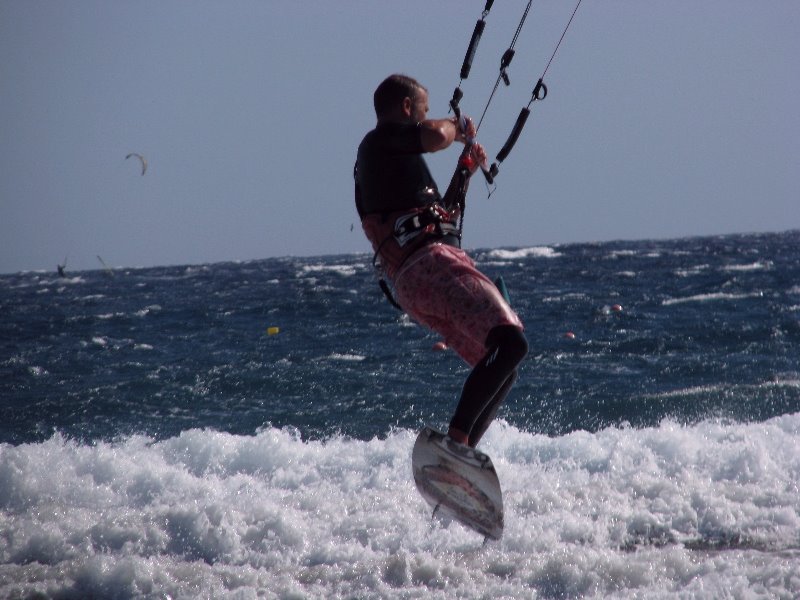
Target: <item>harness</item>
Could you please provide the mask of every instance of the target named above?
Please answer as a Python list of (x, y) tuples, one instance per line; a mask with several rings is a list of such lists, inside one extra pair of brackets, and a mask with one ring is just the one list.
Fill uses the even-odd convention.
[[(424, 207), (384, 214), (376, 213), (366, 215), (362, 220), (362, 226), (375, 251), (373, 257), (373, 265), (391, 276), (398, 272), (409, 256), (432, 239), (440, 239), (450, 235), (460, 241), (461, 233), (456, 223), (457, 213), (450, 213), (437, 203), (432, 203)], [(377, 261), (380, 256), (380, 267)]]
[[(447, 235), (453, 235), (460, 238), (459, 228), (452, 222), (448, 220), (451, 216), (444, 208), (437, 204), (431, 204), (417, 212), (399, 216), (395, 222), (393, 236), (398, 245), (402, 248), (425, 232), (440, 237)], [(378, 251), (372, 261), (377, 258)], [(432, 232), (428, 229), (433, 226)], [(382, 244), (389, 239), (387, 238)]]
[(379, 285), (392, 305), (402, 310), (390, 291), (385, 275), (393, 277), (412, 254), (432, 240), (450, 237), (460, 242), (461, 236), (457, 223), (458, 211), (449, 212), (436, 201), (419, 208), (389, 213), (374, 213), (363, 216), (362, 226), (374, 249), (372, 262), (378, 273)]

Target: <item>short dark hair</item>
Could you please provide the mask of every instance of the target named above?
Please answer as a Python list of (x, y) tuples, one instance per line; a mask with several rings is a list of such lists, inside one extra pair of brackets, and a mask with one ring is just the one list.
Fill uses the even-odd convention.
[(373, 98), (375, 111), (378, 118), (383, 116), (390, 112), (407, 97), (415, 100), (418, 90), (425, 90), (425, 87), (412, 77), (400, 74), (393, 74), (388, 77), (376, 88)]

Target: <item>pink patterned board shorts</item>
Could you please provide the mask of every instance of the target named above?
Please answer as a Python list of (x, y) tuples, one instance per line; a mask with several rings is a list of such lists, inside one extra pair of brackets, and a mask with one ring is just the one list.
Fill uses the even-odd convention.
[(491, 329), (499, 325), (512, 325), (523, 329), (522, 322), (505, 300), (493, 282), (476, 268), (474, 262), (463, 250), (441, 243), (435, 243), (426, 246), (415, 252), (397, 274), (394, 281), (395, 295), (400, 305), (416, 321), (440, 334), (448, 345), (452, 348), (471, 366), (475, 366), (487, 353), (485, 342)]

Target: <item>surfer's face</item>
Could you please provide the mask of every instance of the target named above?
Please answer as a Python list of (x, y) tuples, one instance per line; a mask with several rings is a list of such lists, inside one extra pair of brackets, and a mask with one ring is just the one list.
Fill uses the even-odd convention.
[(418, 89), (416, 95), (412, 98), (406, 98), (405, 102), (406, 112), (411, 122), (417, 123), (425, 120), (429, 111), (428, 98), (428, 93), (423, 89)]

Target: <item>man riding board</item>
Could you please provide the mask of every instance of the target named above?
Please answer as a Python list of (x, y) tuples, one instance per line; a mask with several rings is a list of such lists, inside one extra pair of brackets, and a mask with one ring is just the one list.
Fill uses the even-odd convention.
[[(474, 140), (475, 128), (471, 120), (454, 118), (428, 119), (428, 92), (418, 81), (403, 75), (391, 75), (380, 84), (373, 95), (378, 125), (363, 138), (358, 150), (355, 172), (356, 205), (365, 232), (387, 277), (393, 284), (395, 301), (415, 321), (435, 331), (472, 367), (449, 426), (448, 435), (457, 442), (476, 447), (517, 378), (517, 367), (527, 353), (528, 347), (521, 322), (492, 281), (478, 270), (472, 260), (461, 248), (459, 221), (470, 176), (487, 160), (484, 148)], [(422, 154), (447, 149), (454, 141), (464, 144), (457, 171), (445, 194), (441, 196)]]

